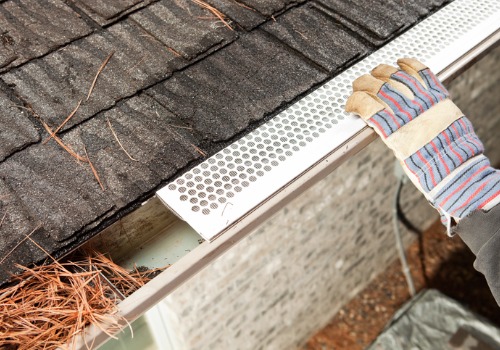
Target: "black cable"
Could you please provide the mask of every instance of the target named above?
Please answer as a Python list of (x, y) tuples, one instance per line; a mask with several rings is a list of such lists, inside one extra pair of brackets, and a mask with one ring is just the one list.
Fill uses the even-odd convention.
[(416, 292), (413, 280), (410, 269), (408, 264), (399, 226), (398, 213), (399, 204), (399, 200), (403, 183), (403, 178), (399, 179), (394, 199), (393, 212), (393, 217), (392, 221), (396, 240), (396, 245), (402, 266), (402, 270), (408, 285), (409, 291), (412, 298), (416, 293)]

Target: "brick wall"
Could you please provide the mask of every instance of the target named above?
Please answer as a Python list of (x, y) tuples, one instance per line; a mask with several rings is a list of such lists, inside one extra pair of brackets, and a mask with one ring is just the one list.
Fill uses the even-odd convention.
[[(393, 157), (380, 141), (376, 141), (276, 214), (258, 229), (173, 293), (165, 301), (169, 307), (173, 331), (186, 349), (293, 349), (301, 346), (311, 334), (326, 324), (341, 306), (366, 286), (369, 281), (397, 257), (391, 224), (391, 205), (396, 183), (393, 174)], [(487, 154), (495, 165), (500, 163), (500, 139), (497, 135), (500, 131), (500, 48), (497, 48), (448, 86), (456, 103), (473, 122), (487, 149)], [(437, 214), (409, 184), (404, 190), (404, 210), (417, 227), (425, 228), (437, 218)], [(406, 242), (410, 242), (413, 237), (406, 232)]]

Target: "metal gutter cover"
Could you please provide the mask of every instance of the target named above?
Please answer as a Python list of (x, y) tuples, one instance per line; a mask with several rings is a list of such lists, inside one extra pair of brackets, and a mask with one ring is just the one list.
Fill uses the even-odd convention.
[(296, 180), (310, 168), (366, 127), (363, 121), (344, 112), (343, 106), (351, 90), (351, 81), (381, 63), (393, 64), (400, 57), (417, 57), (435, 72), (440, 72), (479, 43), (497, 31), (500, 25), (500, 2), (496, 0), (456, 0), (354, 66), (334, 78), (263, 125), (208, 159), (157, 192), (158, 197), (174, 212), (191, 226), (206, 240), (213, 240), (292, 181)]

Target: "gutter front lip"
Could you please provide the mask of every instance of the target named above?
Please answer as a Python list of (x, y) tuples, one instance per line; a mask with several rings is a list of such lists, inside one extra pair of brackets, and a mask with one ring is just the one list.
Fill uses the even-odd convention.
[[(278, 190), (218, 234), (216, 240), (206, 241), (177, 262), (118, 305), (119, 313), (131, 322), (139, 317), (174, 290), (247, 235), (261, 223), (275, 213), (285, 205), (328, 174), (377, 138), (376, 134), (369, 128), (365, 126), (347, 140), (299, 174)], [(458, 55), (456, 51), (452, 56), (441, 57), (434, 62), (425, 62), (436, 72), (438, 77), (446, 83), (451, 81), (471, 65), (500, 43), (500, 22), (496, 22), (496, 29), (477, 39), (475, 43), (467, 48), (463, 47)], [(85, 336), (86, 341), (97, 346), (102, 344), (109, 339), (108, 335), (95, 327), (89, 327)], [(86, 343), (78, 336), (76, 349), (86, 349)], [(448, 51), (457, 50), (455, 46)], [(445, 49), (444, 55), (448, 55)], [(446, 64), (442, 63), (447, 60)]]

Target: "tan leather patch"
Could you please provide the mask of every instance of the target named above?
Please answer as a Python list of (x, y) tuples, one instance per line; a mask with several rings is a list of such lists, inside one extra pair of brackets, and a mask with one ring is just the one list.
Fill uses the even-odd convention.
[(399, 129), (383, 141), (393, 150), (398, 159), (404, 160), (416, 152), (432, 140), (456, 120), (464, 115), (461, 111), (451, 100), (447, 99), (440, 102), (410, 122)]

